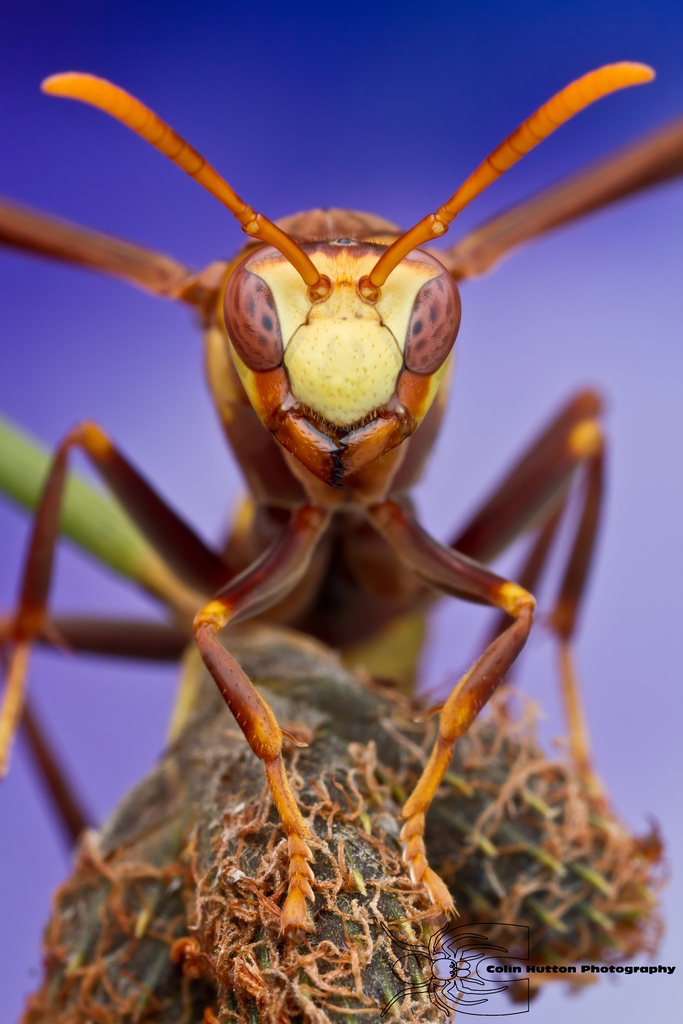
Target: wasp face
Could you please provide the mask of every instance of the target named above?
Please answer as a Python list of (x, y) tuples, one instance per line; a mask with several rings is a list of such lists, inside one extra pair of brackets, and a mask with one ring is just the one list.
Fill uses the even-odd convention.
[[(308, 444), (299, 449), (278, 436), (285, 405), (288, 415), (306, 419), (310, 427), (330, 441), (337, 450), (333, 476), (348, 476), (396, 445), (413, 431), (425, 414), (437, 390), (460, 324), (460, 299), (452, 278), (435, 258), (419, 251), (410, 254), (392, 273), (374, 304), (361, 297), (357, 282), (373, 268), (386, 246), (343, 239), (303, 245), (316, 268), (333, 283), (325, 299), (313, 302), (297, 271), (276, 250), (269, 247), (247, 257), (229, 279), (224, 296), (224, 317), (237, 368), (257, 414), (291, 452), (327, 482), (344, 482), (330, 479), (329, 465), (317, 470), (308, 456)], [(352, 445), (350, 436), (379, 421), (400, 420), (400, 428), (386, 431), (386, 444), (367, 446), (368, 459), (359, 458), (359, 444)], [(279, 371), (286, 391), (275, 410), (272, 406), (272, 388), (264, 401), (263, 375)], [(352, 446), (356, 453), (353, 459), (344, 458)]]

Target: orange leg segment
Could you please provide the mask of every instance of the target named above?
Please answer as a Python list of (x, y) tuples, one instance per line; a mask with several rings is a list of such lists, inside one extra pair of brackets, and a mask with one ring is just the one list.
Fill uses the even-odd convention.
[(235, 660), (216, 639), (215, 634), (226, 624), (261, 612), (283, 598), (303, 577), (317, 543), (329, 524), (330, 513), (309, 504), (297, 510), (277, 541), (256, 563), (232, 581), (199, 612), (194, 623), (197, 644), (206, 665), (256, 756), (263, 761), (268, 784), (288, 840), (289, 869), (288, 892), (281, 918), (281, 933), (314, 930), (308, 915), (305, 900), (314, 898), (310, 883), (314, 878), (310, 863), (314, 857), (308, 844), (311, 833), (298, 807), (287, 778), (282, 758), (283, 733), (270, 706), (261, 696)]
[(425, 815), (452, 757), (455, 741), (464, 734), (499, 684), (525, 644), (532, 625), (535, 603), (532, 595), (515, 583), (502, 579), (474, 561), (440, 544), (423, 531), (396, 502), (387, 501), (369, 508), (369, 519), (392, 547), (400, 560), (426, 583), (448, 594), (499, 608), (514, 620), (487, 648), (482, 656), (455, 687), (441, 709), (438, 738), (420, 779), (402, 811), (402, 817), (407, 819), (400, 836), (404, 844), (403, 857), (414, 882), (423, 882), (438, 910), (454, 913), (453, 900), (445, 884), (428, 865), (424, 840)]

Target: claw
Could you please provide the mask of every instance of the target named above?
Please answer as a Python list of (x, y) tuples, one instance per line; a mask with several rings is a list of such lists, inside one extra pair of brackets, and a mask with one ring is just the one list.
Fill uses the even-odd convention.
[[(280, 934), (295, 939), (303, 938), (303, 933), (315, 931), (315, 927), (309, 916), (305, 902), (307, 894), (300, 885), (290, 880), (290, 888), (282, 912), (280, 928)], [(308, 888), (310, 893), (310, 884)]]
[(429, 893), (432, 902), (442, 913), (457, 915), (457, 911), (453, 899), (447, 886), (437, 873), (427, 866), (422, 876), (422, 881)]

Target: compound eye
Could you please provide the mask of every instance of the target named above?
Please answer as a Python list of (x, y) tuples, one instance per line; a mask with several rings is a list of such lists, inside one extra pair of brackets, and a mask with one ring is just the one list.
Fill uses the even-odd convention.
[(429, 281), (420, 289), (415, 301), (406, 337), (404, 352), (404, 361), (407, 369), (420, 374), (432, 374), (442, 365), (453, 347), (460, 326), (461, 312), (460, 297), (455, 283), (446, 271)]
[(279, 321), (273, 297), (269, 287), (262, 278), (248, 270), (246, 266), (240, 266), (232, 275), (226, 288), (224, 300), (224, 315), (229, 336), (243, 361), (253, 370), (262, 371), (273, 369), (283, 361), (283, 346)]

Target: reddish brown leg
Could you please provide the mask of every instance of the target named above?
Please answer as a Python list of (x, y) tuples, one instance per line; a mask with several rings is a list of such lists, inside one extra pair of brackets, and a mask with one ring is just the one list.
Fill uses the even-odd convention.
[(44, 732), (39, 720), (28, 702), (24, 711), (23, 724), (34, 760), (39, 769), (41, 781), (56, 812), (61, 826), (69, 843), (74, 844), (81, 833), (89, 824), (88, 818), (61, 764)]
[(308, 917), (305, 898), (314, 899), (310, 884), (314, 877), (309, 862), (314, 858), (308, 844), (310, 832), (297, 805), (286, 775), (281, 753), (283, 734), (270, 707), (257, 691), (235, 660), (215, 638), (215, 634), (228, 623), (257, 614), (279, 601), (302, 579), (318, 541), (328, 526), (330, 514), (322, 509), (308, 505), (295, 512), (278, 540), (254, 565), (233, 580), (197, 614), (194, 625), (197, 643), (203, 659), (256, 756), (264, 762), (267, 781), (288, 840), (289, 870), (288, 894), (282, 912), (281, 933), (314, 929)]
[[(564, 503), (552, 513), (547, 521), (539, 531), (528, 553), (515, 577), (523, 588), (530, 592), (534, 592), (545, 567), (565, 508)], [(503, 632), (507, 625), (507, 618), (506, 614), (501, 614), (490, 633), (490, 642)]]
[(402, 817), (407, 819), (401, 834), (404, 862), (408, 865), (413, 881), (425, 884), (432, 900), (441, 911), (450, 912), (454, 910), (453, 900), (445, 884), (428, 865), (423, 837), (426, 813), (452, 757), (455, 741), (465, 733), (481, 709), (493, 693), (525, 644), (533, 621), (534, 599), (528, 592), (513, 582), (502, 579), (472, 560), (436, 542), (417, 525), (396, 502), (386, 501), (367, 510), (370, 520), (392, 547), (400, 560), (427, 584), (454, 596), (500, 608), (515, 620), (487, 648), (482, 656), (454, 688), (441, 710), (438, 737), (429, 760), (413, 793), (402, 810)]
[[(113, 620), (78, 617), (59, 617), (45, 621), (40, 634), (34, 638), (34, 642), (66, 647), (70, 650), (119, 657), (163, 661), (177, 661), (190, 640), (188, 634), (177, 626), (136, 620)], [(44, 787), (57, 814), (63, 833), (72, 844), (89, 822), (68, 775), (44, 733), (39, 721), (27, 701), (23, 714), (23, 722), (30, 753)], [(0, 616), (0, 648), (9, 643), (13, 636), (15, 616)]]
[[(545, 567), (547, 559), (557, 532), (564, 508), (564, 504), (551, 514), (549, 519), (539, 531), (519, 571), (514, 574), (520, 585), (529, 592), (534, 592), (538, 581)], [(509, 620), (507, 614), (503, 612), (496, 617), (493, 627), (489, 632), (483, 646), (487, 647), (506, 630)], [(507, 715), (508, 708), (504, 707), (502, 711)]]
[(602, 407), (600, 397), (590, 390), (580, 393), (565, 406), (516, 464), (474, 517), (451, 543), (458, 551), (482, 562), (492, 561), (516, 539), (539, 522), (543, 523), (560, 504), (577, 468), (602, 447), (602, 436), (598, 421)]
[[(159, 661), (177, 661), (192, 638), (190, 633), (173, 624), (135, 619), (109, 619), (85, 616), (58, 616), (45, 619), (40, 633), (34, 638), (34, 642), (51, 646), (64, 646), (68, 650), (112, 657)], [(0, 648), (11, 641), (16, 617), (3, 614), (0, 618)]]
[[(482, 509), (454, 542), (454, 547), (471, 556), (487, 560), (493, 557), (508, 543), (540, 519), (543, 524), (519, 579), (525, 588), (533, 590), (545, 565), (560, 518), (566, 505), (566, 492), (572, 477), (583, 466), (586, 476), (582, 510), (557, 600), (550, 623), (560, 642), (560, 678), (572, 754), (578, 771), (589, 791), (598, 798), (602, 791), (591, 766), (588, 735), (572, 658), (571, 643), (593, 553), (602, 499), (604, 468), (604, 440), (596, 417), (601, 409), (599, 399), (592, 392), (583, 392), (571, 401), (514, 468)], [(502, 619), (494, 628), (494, 636), (506, 626)]]
[[(3, 703), (0, 713), (0, 777), (5, 773), (12, 741), (21, 715), (28, 661), (33, 640), (43, 630), (55, 548), (59, 529), (59, 518), (69, 453), (72, 447), (82, 448), (136, 524), (184, 584), (207, 594), (224, 583), (230, 574), (217, 555), (213, 554), (191, 530), (156, 494), (149, 485), (116, 449), (103, 431), (93, 423), (86, 422), (74, 427), (57, 449), (36, 514), (23, 577), (19, 607), (15, 617), (11, 640), (14, 648), (10, 656)], [(192, 593), (178, 584), (179, 602), (192, 600)], [(195, 608), (200, 599), (194, 597)]]

